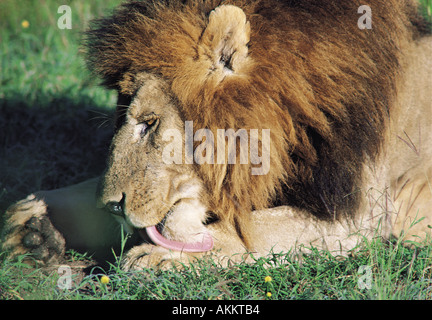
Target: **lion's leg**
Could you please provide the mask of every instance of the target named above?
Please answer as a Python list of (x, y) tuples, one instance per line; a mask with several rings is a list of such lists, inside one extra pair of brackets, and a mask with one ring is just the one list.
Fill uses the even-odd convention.
[(282, 252), (301, 253), (305, 253), (309, 252), (310, 248), (314, 248), (327, 250), (336, 255), (346, 255), (349, 251), (353, 249), (366, 237), (371, 237), (375, 231), (374, 227), (379, 224), (379, 216), (375, 219), (362, 219), (362, 217), (354, 218), (349, 216), (333, 221), (324, 221), (316, 217), (311, 214), (291, 207), (284, 206), (252, 212), (252, 216), (254, 228), (250, 232), (253, 249), (257, 256), (264, 256), (271, 252), (278, 253)]
[(25, 253), (32, 253), (35, 259), (43, 263), (50, 263), (61, 258), (66, 248), (70, 248), (95, 254), (96, 258), (105, 259), (112, 256), (111, 248), (120, 246), (120, 237), (119, 225), (108, 212), (95, 208), (95, 193), (98, 179), (93, 179), (82, 183), (65, 188), (49, 191), (38, 192), (24, 200), (18, 202), (10, 207), (6, 213), (6, 223), (2, 234), (3, 242), (3, 249), (8, 250), (13, 256)]
[(192, 262), (197, 258), (201, 258), (210, 253), (212, 259), (223, 266), (242, 261), (251, 261), (251, 254), (255, 257), (265, 256), (272, 252), (277, 253), (307, 253), (311, 247), (329, 250), (336, 255), (345, 255), (354, 248), (366, 237), (371, 235), (371, 223), (379, 223), (368, 218), (363, 224), (360, 220), (355, 221), (351, 218), (332, 222), (319, 220), (311, 214), (289, 207), (285, 206), (252, 212), (250, 224), (251, 228), (247, 231), (250, 238), (250, 248), (246, 248), (237, 233), (235, 226), (223, 221), (219, 221), (206, 227), (214, 242), (214, 248), (208, 253), (189, 253), (170, 250), (162, 247), (149, 244), (145, 244), (132, 248), (127, 254), (123, 264), (126, 269), (138, 269), (150, 267), (166, 268), (175, 265)]
[(127, 270), (133, 269), (138, 270), (144, 268), (155, 267), (161, 269), (167, 269), (173, 266), (182, 267), (182, 264), (188, 264), (193, 262), (198, 258), (202, 258), (207, 255), (211, 257), (222, 266), (226, 266), (232, 262), (238, 262), (247, 258), (247, 250), (236, 232), (235, 227), (224, 221), (219, 221), (206, 226), (208, 234), (210, 234), (213, 240), (214, 246), (210, 252), (194, 253), (172, 250), (159, 246), (147, 243), (136, 246), (129, 250), (126, 255), (123, 262), (123, 268)]

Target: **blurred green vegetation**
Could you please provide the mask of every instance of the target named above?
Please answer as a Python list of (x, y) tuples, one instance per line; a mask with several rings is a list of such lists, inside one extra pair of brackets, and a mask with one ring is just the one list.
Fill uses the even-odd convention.
[[(85, 96), (96, 99), (97, 103), (106, 104), (112, 101), (103, 89), (97, 88), (95, 80), (91, 79), (84, 63), (80, 48), (82, 33), (87, 27), (90, 19), (110, 12), (112, 8), (119, 4), (121, 0), (93, 1), (72, 0), (68, 1), (60, 0), (22, 0), (18, 1), (8, 0), (1, 0), (0, 5), (0, 53), (1, 57), (0, 72), (0, 98), (12, 98), (17, 95), (40, 104), (50, 103), (46, 98), (58, 95), (67, 95), (73, 97)], [(59, 29), (56, 22), (62, 15), (57, 9), (64, 4), (70, 5), (72, 15), (72, 29)]]
[[(98, 86), (99, 80), (91, 76), (84, 63), (81, 45), (82, 33), (92, 18), (109, 14), (122, 0), (96, 0), (91, 1), (75, 0), (0, 0), (0, 213), (4, 211), (9, 204), (37, 190), (55, 188), (78, 182), (100, 173), (104, 165), (105, 152), (110, 139), (111, 127), (107, 125), (115, 103), (115, 94)], [(70, 5), (72, 16), (72, 29), (58, 29), (57, 20), (64, 14), (57, 9), (64, 4)]]

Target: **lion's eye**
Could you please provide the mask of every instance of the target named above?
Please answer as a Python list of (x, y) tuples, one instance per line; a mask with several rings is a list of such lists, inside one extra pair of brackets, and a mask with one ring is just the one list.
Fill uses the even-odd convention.
[(140, 124), (141, 128), (140, 132), (141, 136), (145, 136), (156, 123), (158, 119), (157, 118), (153, 118), (148, 120), (147, 120), (141, 123)]

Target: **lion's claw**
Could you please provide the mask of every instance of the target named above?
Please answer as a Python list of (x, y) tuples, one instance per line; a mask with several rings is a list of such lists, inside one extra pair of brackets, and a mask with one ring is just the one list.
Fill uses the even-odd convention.
[(31, 249), (39, 247), (43, 242), (44, 240), (42, 235), (38, 232), (29, 232), (28, 234), (24, 236), (22, 242), (25, 247)]
[[(29, 254), (31, 261), (35, 261), (41, 264), (47, 264), (57, 262), (62, 259), (65, 251), (65, 241), (63, 237), (52, 224), (47, 215), (47, 209), (44, 202), (32, 195), (27, 198), (15, 204), (8, 209), (6, 213), (6, 222), (5, 227), (2, 233), (2, 250), (8, 252), (11, 257), (16, 257), (23, 254)], [(25, 260), (30, 261), (30, 259)]]

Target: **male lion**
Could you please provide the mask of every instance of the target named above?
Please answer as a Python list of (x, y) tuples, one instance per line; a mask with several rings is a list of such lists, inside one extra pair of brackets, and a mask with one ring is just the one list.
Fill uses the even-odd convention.
[[(119, 95), (114, 136), (106, 171), (103, 176), (72, 187), (32, 195), (8, 208), (3, 247), (14, 255), (29, 252), (38, 260), (49, 263), (61, 256), (66, 247), (89, 251), (104, 259), (119, 242), (118, 220), (133, 235), (124, 262), (124, 268), (161, 267), (177, 262), (186, 262), (210, 252), (222, 261), (242, 259), (243, 253), (252, 252), (257, 256), (314, 246), (342, 254), (354, 248), (363, 237), (396, 235), (409, 239), (426, 238), (432, 223), (432, 189), (428, 179), (432, 176), (432, 106), (429, 94), (432, 90), (432, 40), (425, 30), (414, 2), (399, 0), (370, 2), (372, 28), (359, 28), (359, 0), (229, 1), (222, 0), (148, 1), (131, 1), (119, 7), (112, 16), (94, 22), (86, 40), (89, 67), (102, 78), (105, 86), (118, 90)], [(245, 145), (237, 144), (233, 153), (234, 140), (217, 132), (222, 129), (249, 135), (248, 153), (243, 154)], [(256, 171), (259, 155), (269, 155), (269, 170)], [(185, 132), (193, 121), (194, 146)], [(211, 147), (215, 140), (224, 147)]]

